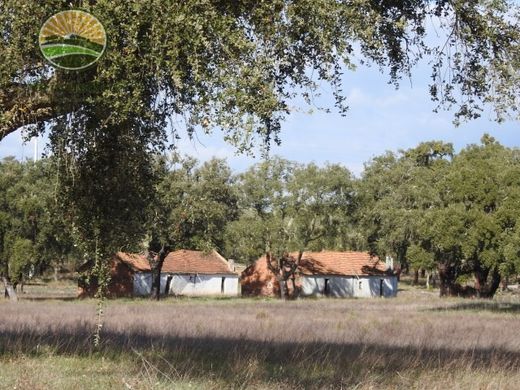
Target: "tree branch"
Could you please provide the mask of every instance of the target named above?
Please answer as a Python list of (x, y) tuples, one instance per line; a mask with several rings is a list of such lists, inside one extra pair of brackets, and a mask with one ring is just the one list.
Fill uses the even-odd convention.
[(30, 86), (19, 84), (12, 84), (11, 86), (0, 91), (0, 141), (8, 135), (14, 132), (20, 128), (32, 124), (41, 123), (49, 120), (61, 114), (54, 110), (50, 95), (42, 91), (38, 91)]

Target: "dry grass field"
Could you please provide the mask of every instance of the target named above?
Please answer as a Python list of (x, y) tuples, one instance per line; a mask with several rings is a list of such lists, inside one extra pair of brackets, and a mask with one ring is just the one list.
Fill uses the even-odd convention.
[(423, 290), (407, 289), (394, 299), (311, 299), (288, 302), (273, 300), (235, 299), (169, 299), (159, 302), (144, 300), (115, 300), (107, 302), (100, 349), (94, 349), (92, 339), (96, 318), (96, 301), (24, 299), (15, 304), (0, 300), (0, 387), (11, 389), (97, 389), (103, 388), (128, 389), (166, 388), (215, 389), (226, 388), (269, 389), (278, 388), (317, 389), (321, 388), (392, 389), (517, 389), (520, 382), (520, 301), (516, 296), (500, 296), (492, 301), (440, 299), (434, 293)]

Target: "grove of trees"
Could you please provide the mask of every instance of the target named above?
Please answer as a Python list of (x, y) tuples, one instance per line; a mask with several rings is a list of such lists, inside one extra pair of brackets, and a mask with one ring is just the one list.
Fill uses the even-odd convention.
[[(367, 250), (380, 256), (393, 256), (405, 272), (424, 271), (439, 274), (441, 296), (458, 294), (492, 298), (499, 286), (500, 280), (520, 274), (520, 150), (503, 146), (489, 135), (484, 135), (479, 145), (469, 145), (456, 154), (453, 145), (437, 141), (422, 143), (412, 149), (386, 153), (367, 162), (361, 177), (357, 178), (341, 165), (329, 164), (320, 167), (313, 163), (301, 164), (276, 157), (262, 161), (241, 173), (233, 174), (225, 160), (213, 159), (202, 164), (190, 157), (156, 157), (152, 174), (156, 181), (156, 194), (143, 206), (153, 237), (147, 237), (145, 247), (139, 242), (119, 246), (125, 250), (166, 252), (178, 248), (206, 250), (214, 247), (225, 256), (247, 264), (267, 253), (273, 258), (271, 265), (284, 286), (293, 276), (286, 253), (313, 250)], [(65, 204), (60, 204), (56, 182), (59, 170), (56, 156), (36, 162), (19, 162), (9, 157), (0, 162), (0, 274), (15, 284), (73, 258), (78, 264), (84, 261), (75, 219), (71, 219)], [(157, 251), (150, 249), (149, 242), (156, 243)]]

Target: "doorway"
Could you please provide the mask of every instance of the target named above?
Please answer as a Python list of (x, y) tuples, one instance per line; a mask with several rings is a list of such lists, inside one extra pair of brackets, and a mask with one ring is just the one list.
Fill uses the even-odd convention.
[(165, 296), (169, 295), (171, 283), (173, 277), (172, 275), (168, 275), (166, 282), (164, 294)]
[(330, 290), (329, 279), (325, 279), (324, 282), (324, 288), (323, 293), (325, 296), (329, 296), (330, 291), (328, 290)]

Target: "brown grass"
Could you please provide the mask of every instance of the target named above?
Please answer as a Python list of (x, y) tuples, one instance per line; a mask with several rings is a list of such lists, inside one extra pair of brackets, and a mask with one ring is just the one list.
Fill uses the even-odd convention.
[[(431, 293), (413, 290), (395, 299), (333, 300), (326, 299), (286, 302), (246, 299), (170, 299), (160, 302), (138, 301), (110, 301), (106, 309), (101, 350), (93, 350), (91, 335), (95, 328), (95, 302), (22, 301), (17, 304), (0, 303), (0, 383), (24, 385), (18, 378), (26, 378), (20, 370), (28, 364), (47, 375), (33, 378), (32, 384), (45, 383), (44, 388), (78, 388), (60, 377), (48, 383), (49, 367), (83, 367), (86, 359), (96, 378), (108, 381), (84, 386), (94, 388), (124, 385), (130, 388), (169, 387), (226, 388), (446, 388), (516, 388), (520, 380), (520, 302), (514, 298), (485, 301), (441, 300)], [(7, 374), (8, 370), (19, 374), (16, 378)]]

